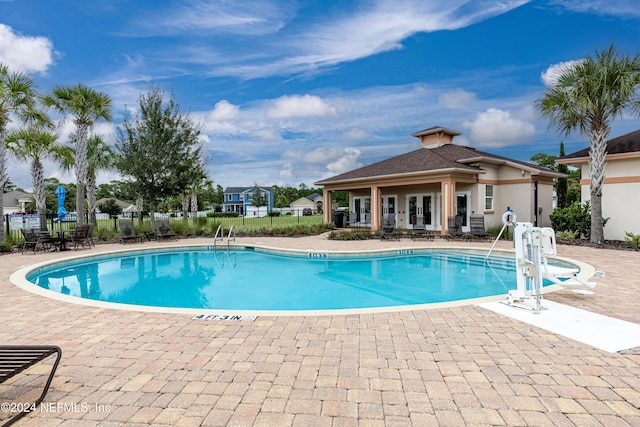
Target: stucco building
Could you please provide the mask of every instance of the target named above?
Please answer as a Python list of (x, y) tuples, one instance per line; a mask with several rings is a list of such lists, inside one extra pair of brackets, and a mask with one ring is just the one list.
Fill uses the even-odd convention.
[[(637, 196), (640, 192), (640, 129), (607, 141), (607, 149), (604, 184), (602, 190), (602, 210), (603, 218), (608, 218), (604, 230), (604, 236), (606, 240), (624, 240), (626, 231), (640, 235), (640, 221), (638, 213), (640, 209), (640, 200)], [(581, 169), (581, 202), (590, 201), (589, 147), (564, 156), (556, 162), (573, 166)]]
[(387, 214), (394, 215), (399, 228), (410, 228), (416, 216), (423, 215), (427, 229), (446, 234), (449, 217), (459, 215), (463, 220), (463, 231), (469, 231), (470, 214), (484, 214), (487, 227), (502, 225), (502, 215), (508, 206), (516, 212), (518, 221), (527, 221), (542, 226), (550, 226), (549, 216), (553, 208), (554, 179), (565, 176), (544, 167), (454, 144), (454, 139), (461, 132), (437, 126), (412, 134), (422, 142), (422, 147), (417, 150), (316, 182), (323, 190), (325, 222), (332, 222), (332, 191), (345, 191), (349, 193), (349, 211), (357, 224), (368, 226), (373, 230), (380, 230), (383, 216)]

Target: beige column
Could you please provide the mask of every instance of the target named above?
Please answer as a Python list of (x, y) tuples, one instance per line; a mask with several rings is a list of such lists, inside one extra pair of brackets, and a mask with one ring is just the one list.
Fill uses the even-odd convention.
[(442, 235), (446, 235), (448, 228), (448, 217), (455, 216), (456, 209), (455, 202), (455, 183), (449, 178), (442, 181), (441, 184), (441, 193), (442, 197), (441, 204), (441, 224), (442, 222), (441, 233)]
[(323, 189), (323, 222), (328, 223), (334, 222), (332, 217), (333, 213), (332, 198), (332, 192), (327, 190), (328, 189)]
[(371, 186), (371, 230), (373, 231), (380, 230), (381, 226), (380, 211), (381, 213), (381, 198), (379, 188), (376, 186)]

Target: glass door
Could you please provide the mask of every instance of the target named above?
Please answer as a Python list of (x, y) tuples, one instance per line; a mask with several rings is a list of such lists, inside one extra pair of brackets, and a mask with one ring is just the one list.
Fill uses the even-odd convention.
[(470, 192), (457, 192), (456, 195), (456, 215), (462, 217), (462, 230), (466, 232), (470, 231), (469, 222), (469, 216)]
[(435, 220), (434, 197), (433, 193), (428, 193), (426, 194), (411, 194), (407, 196), (407, 224), (412, 226), (414, 223), (414, 219), (420, 216), (423, 216), (423, 223), (427, 229), (434, 230)]

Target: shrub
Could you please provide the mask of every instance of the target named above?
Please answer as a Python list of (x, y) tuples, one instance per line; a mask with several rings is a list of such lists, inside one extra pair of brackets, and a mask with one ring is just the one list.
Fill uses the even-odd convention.
[(631, 232), (625, 232), (625, 241), (630, 244), (636, 248), (640, 249), (640, 234), (636, 235)]
[(557, 233), (556, 231), (556, 236), (558, 239), (567, 240), (575, 240), (578, 236), (578, 232), (576, 231), (558, 231)]
[(378, 237), (376, 234), (367, 229), (353, 229), (355, 230), (337, 231), (333, 231), (328, 235), (328, 239), (333, 240), (342, 240), (346, 241), (349, 240), (366, 240)]
[(568, 231), (576, 233), (576, 236), (582, 235), (589, 239), (591, 227), (591, 221), (590, 206), (589, 202), (582, 204), (576, 202), (568, 207), (556, 209), (554, 211), (550, 216), (552, 226), (556, 232)]
[(269, 217), (277, 217), (281, 216), (281, 212), (279, 211), (269, 211), (268, 214)]
[(11, 252), (12, 252), (13, 246), (13, 244), (9, 242), (0, 242), (0, 253)]

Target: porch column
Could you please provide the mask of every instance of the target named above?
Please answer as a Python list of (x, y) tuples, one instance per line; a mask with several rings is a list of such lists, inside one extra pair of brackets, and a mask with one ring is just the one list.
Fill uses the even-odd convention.
[(381, 201), (379, 188), (376, 186), (372, 186), (371, 189), (371, 230), (376, 231), (381, 229), (381, 222), (380, 218), (381, 206)]
[(455, 183), (449, 178), (442, 181), (441, 184), (441, 193), (442, 197), (441, 206), (442, 207), (441, 214), (441, 234), (446, 236), (448, 229), (448, 216), (454, 216), (456, 211), (455, 200), (455, 196), (456, 192), (455, 187)]
[(333, 214), (332, 196), (332, 192), (324, 188), (323, 191), (323, 223), (331, 223), (333, 220), (332, 216)]

